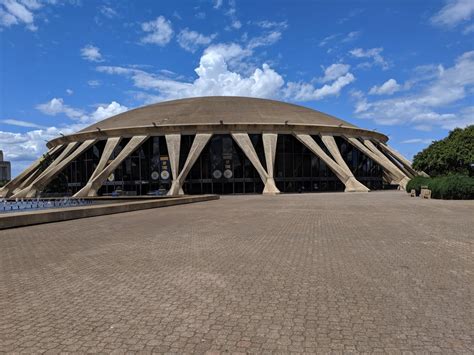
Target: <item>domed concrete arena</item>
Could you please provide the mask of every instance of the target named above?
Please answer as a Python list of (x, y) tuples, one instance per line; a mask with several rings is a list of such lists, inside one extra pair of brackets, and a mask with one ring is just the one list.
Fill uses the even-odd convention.
[(159, 103), (139, 108), (114, 116), (92, 125), (74, 134), (53, 139), (47, 143), (49, 150), (46, 157), (40, 158), (1, 190), (2, 197), (71, 196), (80, 197), (115, 194), (133, 195), (168, 194), (224, 194), (339, 191), (354, 192), (365, 192), (395, 185), (404, 188), (411, 177), (419, 174), (411, 166), (409, 161), (387, 145), (387, 135), (359, 128), (343, 120), (302, 106), (271, 100), (242, 97), (220, 97), (190, 98)]

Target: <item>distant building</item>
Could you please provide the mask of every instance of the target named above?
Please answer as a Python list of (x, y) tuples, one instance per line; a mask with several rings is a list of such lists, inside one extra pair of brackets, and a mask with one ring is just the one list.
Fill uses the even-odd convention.
[(10, 181), (11, 179), (11, 165), (9, 161), (4, 161), (3, 152), (4, 151), (0, 150), (0, 181)]

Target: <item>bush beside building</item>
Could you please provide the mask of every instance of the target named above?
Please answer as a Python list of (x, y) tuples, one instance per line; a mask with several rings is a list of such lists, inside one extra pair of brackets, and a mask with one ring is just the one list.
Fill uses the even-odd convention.
[(419, 196), (422, 185), (431, 190), (431, 197), (441, 199), (474, 199), (474, 179), (473, 175), (474, 151), (474, 124), (463, 129), (458, 128), (450, 132), (448, 136), (444, 139), (433, 143), (414, 157), (413, 164), (414, 169), (423, 170), (432, 177), (423, 177), (419, 176), (412, 179), (407, 185), (406, 191), (410, 193), (413, 188)]
[(422, 185), (426, 187), (431, 190), (431, 194), (432, 198), (443, 199), (452, 199), (461, 200), (474, 199), (474, 178), (461, 175), (451, 175), (445, 176), (431, 178), (423, 177), (416, 177), (410, 180), (410, 181), (407, 185), (407, 193), (414, 189), (419, 196)]

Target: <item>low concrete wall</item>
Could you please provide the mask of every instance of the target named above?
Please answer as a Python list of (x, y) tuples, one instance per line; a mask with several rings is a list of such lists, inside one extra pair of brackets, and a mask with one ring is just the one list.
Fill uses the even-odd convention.
[(125, 202), (126, 201), (78, 207), (50, 209), (26, 212), (6, 213), (0, 215), (0, 230), (17, 227), (54, 222), (112, 214), (134, 211), (138, 210), (171, 206), (219, 199), (219, 195), (202, 195), (200, 196), (188, 196), (169, 198), (161, 198), (152, 200)]

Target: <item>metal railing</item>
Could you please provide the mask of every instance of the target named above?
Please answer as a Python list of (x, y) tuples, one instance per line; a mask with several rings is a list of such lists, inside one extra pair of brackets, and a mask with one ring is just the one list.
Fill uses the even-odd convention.
[(13, 201), (11, 201), (4, 199), (0, 199), (0, 213), (5, 212), (18, 212), (34, 210), (53, 208), (57, 208), (76, 207), (90, 205), (95, 202), (91, 200), (79, 199), (64, 198), (58, 199), (38, 199), (40, 198), (32, 199), (18, 199), (18, 198)]

